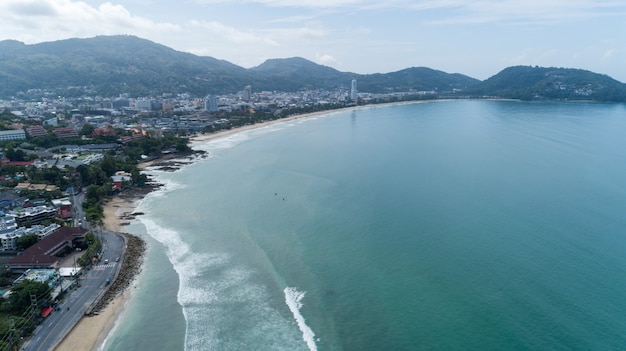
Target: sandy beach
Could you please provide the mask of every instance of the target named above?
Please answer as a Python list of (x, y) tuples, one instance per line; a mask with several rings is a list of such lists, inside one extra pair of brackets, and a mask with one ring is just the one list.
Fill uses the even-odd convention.
[(275, 124), (280, 123), (317, 116), (324, 115), (337, 111), (344, 110), (342, 109), (338, 109), (336, 110), (328, 110), (309, 113), (306, 114), (294, 115), (283, 118), (259, 123), (221, 131), (213, 133), (207, 134), (203, 134), (197, 135), (191, 138), (192, 141), (205, 141), (213, 139), (220, 138), (244, 131), (260, 128), (271, 125)]
[[(100, 350), (104, 341), (114, 327), (117, 320), (123, 316), (124, 307), (131, 297), (131, 289), (126, 288), (123, 292), (116, 296), (97, 316), (83, 317), (70, 333), (55, 350)], [(117, 232), (124, 232), (122, 223), (128, 221), (123, 217), (134, 212), (135, 202), (142, 196), (116, 196), (109, 200), (104, 207), (104, 225), (107, 230)], [(276, 124), (333, 113), (338, 111), (374, 107), (387, 104), (371, 105), (348, 107), (344, 109), (319, 111), (311, 113), (290, 116), (279, 119), (222, 131), (214, 133), (197, 135), (191, 138), (191, 142), (201, 142), (224, 137), (241, 132)], [(172, 159), (180, 159), (181, 155), (174, 154), (139, 164), (140, 169), (158, 165)]]

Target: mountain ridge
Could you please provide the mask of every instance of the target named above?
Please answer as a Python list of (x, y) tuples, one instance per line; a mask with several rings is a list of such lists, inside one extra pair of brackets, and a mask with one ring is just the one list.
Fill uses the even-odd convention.
[(224, 60), (177, 51), (164, 45), (131, 35), (113, 35), (82, 39), (76, 38), (28, 45), (15, 40), (0, 40), (0, 97), (10, 97), (34, 88), (53, 90), (62, 97), (88, 93), (108, 96), (129, 93), (133, 96), (146, 96), (164, 93), (188, 93), (198, 96), (238, 92), (247, 85), (252, 85), (254, 90), (283, 91), (287, 92), (308, 89), (349, 89), (351, 79), (357, 79), (359, 92), (382, 93), (414, 91), (424, 91), (450, 95), (459, 93), (467, 97), (495, 96), (505, 98), (530, 99), (575, 99), (606, 101), (626, 101), (626, 85), (607, 76), (584, 70), (522, 66), (510, 67), (483, 81), (458, 73), (449, 73), (426, 67), (411, 67), (387, 73), (361, 74), (341, 71), (298, 57), (269, 59), (256, 67), (244, 68)]

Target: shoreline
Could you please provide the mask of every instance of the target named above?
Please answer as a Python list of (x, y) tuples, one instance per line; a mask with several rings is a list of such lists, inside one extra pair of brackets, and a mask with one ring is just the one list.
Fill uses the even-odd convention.
[[(313, 117), (327, 115), (340, 112), (362, 110), (362, 109), (384, 107), (400, 105), (445, 101), (447, 100), (416, 100), (412, 101), (403, 101), (351, 106), (334, 109), (324, 110), (300, 114), (296, 114), (281, 118), (235, 128), (231, 129), (221, 130), (216, 132), (205, 134), (198, 134), (191, 137), (190, 141), (195, 142), (206, 141), (228, 136), (242, 132), (256, 129), (280, 123), (294, 121), (300, 119), (305, 119)], [(152, 161), (145, 162), (148, 168), (153, 162), (159, 162), (160, 158)]]
[[(132, 291), (130, 287), (134, 285), (138, 274), (142, 268), (143, 250), (138, 258), (140, 263), (139, 272), (129, 272), (133, 277), (130, 282), (112, 292), (112, 298), (104, 298), (98, 315), (82, 318), (55, 349), (60, 350), (101, 350), (106, 340), (115, 327), (125, 311), (125, 307), (132, 298)], [(110, 199), (104, 206), (104, 229), (127, 237), (133, 237), (145, 244), (142, 239), (124, 233), (123, 228), (129, 222), (136, 219), (132, 215), (135, 211), (138, 202), (147, 194), (159, 188), (160, 184), (152, 184), (141, 190), (126, 190)], [(207, 134), (194, 135), (189, 139), (193, 143), (202, 142), (229, 136), (235, 134), (276, 124), (341, 112), (394, 105), (400, 105), (427, 102), (429, 101), (407, 101), (399, 102), (353, 106), (337, 109), (326, 110), (289, 116), (287, 117)], [(193, 163), (195, 159), (194, 152), (190, 154), (170, 154), (138, 164), (139, 170), (144, 170), (149, 167), (160, 167), (166, 171), (173, 171), (184, 165)], [(128, 256), (128, 249), (123, 256)]]

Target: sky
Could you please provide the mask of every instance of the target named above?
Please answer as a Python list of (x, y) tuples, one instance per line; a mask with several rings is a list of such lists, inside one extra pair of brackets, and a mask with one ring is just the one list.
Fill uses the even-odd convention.
[(578, 68), (608, 75), (622, 82), (626, 82), (626, 0), (309, 0), (0, 0), (0, 40), (13, 39), (29, 44), (72, 38), (87, 38), (99, 35), (134, 35), (185, 52), (222, 59), (247, 68), (256, 66), (271, 58), (301, 57), (342, 71), (362, 74), (391, 72), (410, 67), (428, 67), (450, 73), (461, 73), (484, 81), (508, 66), (523, 65)]

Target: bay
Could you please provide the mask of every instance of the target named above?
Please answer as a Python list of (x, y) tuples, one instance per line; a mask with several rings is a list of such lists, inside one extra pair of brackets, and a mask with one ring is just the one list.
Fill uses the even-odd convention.
[(195, 145), (211, 155), (174, 173), (152, 172), (167, 188), (147, 196), (138, 209), (147, 214), (129, 229), (148, 238), (149, 251), (143, 272), (125, 317), (108, 341), (105, 349), (170, 350), (492, 350), (601, 350), (622, 348), (626, 341), (625, 265), (626, 233), (626, 110), (619, 104), (494, 101), (444, 101), (339, 111), (323, 116), (282, 123)]

